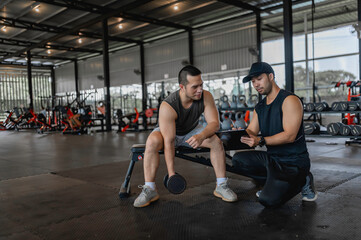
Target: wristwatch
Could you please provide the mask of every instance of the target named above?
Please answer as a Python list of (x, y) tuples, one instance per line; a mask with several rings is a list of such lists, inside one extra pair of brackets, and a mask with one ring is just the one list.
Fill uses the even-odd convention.
[(262, 135), (260, 138), (260, 142), (259, 140), (258, 146), (262, 147), (267, 144), (266, 143), (266, 142), (264, 137)]

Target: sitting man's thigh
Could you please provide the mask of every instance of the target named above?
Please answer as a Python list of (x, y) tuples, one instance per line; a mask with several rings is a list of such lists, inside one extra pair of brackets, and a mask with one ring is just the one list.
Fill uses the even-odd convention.
[(191, 147), (186, 141), (193, 136), (198, 134), (202, 132), (203, 131), (205, 127), (202, 125), (200, 124), (196, 127), (190, 132), (183, 136), (179, 136), (177, 135), (175, 139), (175, 146), (177, 147), (181, 146), (186, 147)]

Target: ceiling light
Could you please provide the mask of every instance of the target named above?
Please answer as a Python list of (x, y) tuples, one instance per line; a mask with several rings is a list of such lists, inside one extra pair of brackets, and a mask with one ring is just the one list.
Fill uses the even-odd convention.
[(178, 5), (176, 5), (172, 8), (174, 8), (174, 10), (178, 10), (179, 9)]
[(50, 49), (46, 51), (48, 52), (46, 53), (51, 54), (51, 50)]
[(4, 26), (0, 29), (4, 32), (6, 32), (7, 31), (6, 26)]
[(44, 62), (41, 64), (46, 65), (53, 65), (53, 63), (51, 62)]
[(122, 24), (119, 24), (118, 27), (119, 29), (123, 29), (123, 28)]
[(82, 43), (82, 39), (80, 37), (78, 40), (78, 43), (82, 44), (80, 43)]
[(38, 5), (33, 8), (38, 14), (40, 11), (40, 5)]

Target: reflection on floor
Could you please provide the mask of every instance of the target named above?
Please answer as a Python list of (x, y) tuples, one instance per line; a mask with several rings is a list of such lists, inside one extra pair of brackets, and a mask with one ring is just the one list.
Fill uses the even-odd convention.
[[(257, 188), (250, 179), (234, 174), (228, 174), (231, 180), (231, 187), (238, 193), (239, 201), (235, 203), (226, 203), (212, 196), (215, 185), (214, 173), (212, 168), (176, 158), (176, 170), (187, 179), (188, 187), (182, 195), (173, 195), (166, 191), (161, 181), (166, 172), (163, 160), (156, 181), (161, 197), (159, 201), (144, 209), (134, 209), (132, 204), (136, 196), (140, 191), (136, 186), (143, 184), (142, 163), (136, 163), (131, 182), (132, 194), (128, 199), (119, 200), (117, 193), (126, 172), (129, 162), (129, 150), (132, 144), (145, 142), (148, 133), (98, 133), (94, 135), (78, 136), (55, 134), (39, 135), (33, 132), (0, 132), (0, 239), (167, 239), (359, 239), (361, 231), (359, 227), (361, 207), (359, 203), (361, 198), (361, 147), (357, 145), (344, 146), (345, 139), (329, 139), (315, 138), (315, 142), (308, 144), (316, 186), (319, 192), (319, 198), (316, 203), (302, 203), (299, 195), (279, 209), (273, 210), (264, 209), (257, 201), (255, 194)], [(338, 145), (330, 145), (330, 140)]]

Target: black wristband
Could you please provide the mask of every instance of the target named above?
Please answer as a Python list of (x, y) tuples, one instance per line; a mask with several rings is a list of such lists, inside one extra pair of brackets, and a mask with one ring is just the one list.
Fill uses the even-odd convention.
[(266, 145), (266, 142), (264, 137), (262, 136), (261, 135), (259, 143), (257, 144), (261, 147), (264, 147), (262, 146)]

